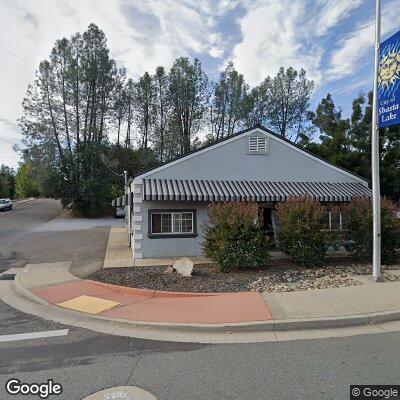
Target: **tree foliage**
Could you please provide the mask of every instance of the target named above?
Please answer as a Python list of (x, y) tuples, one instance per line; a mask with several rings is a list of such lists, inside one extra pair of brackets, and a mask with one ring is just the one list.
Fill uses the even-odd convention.
[(306, 72), (302, 69), (298, 71), (291, 67), (284, 69), (282, 66), (276, 76), (272, 78), (268, 76), (261, 84), (257, 94), (260, 98), (258, 101), (260, 123), (267, 123), (274, 129), (280, 133), (282, 137), (291, 139), (296, 142), (299, 135), (303, 132), (305, 122), (306, 124), (310, 97), (314, 87), (314, 82), (306, 78)]
[(174, 127), (179, 135), (181, 153), (189, 152), (191, 147), (191, 140), (193, 136), (199, 129), (204, 116), (206, 112), (209, 96), (209, 85), (207, 76), (202, 69), (200, 61), (196, 59), (191, 63), (189, 59), (185, 57), (181, 57), (175, 61), (169, 73), (169, 97), (172, 109), (172, 113), (171, 126)]
[[(110, 58), (105, 35), (96, 25), (92, 24), (83, 34), (76, 34), (69, 39), (65, 38), (57, 41), (51, 52), (49, 60), (45, 60), (40, 63), (34, 83), (30, 86), (23, 103), (24, 114), (20, 121), (26, 147), (25, 160), (31, 158), (38, 153), (45, 153), (47, 166), (54, 171), (53, 177), (58, 177), (62, 183), (62, 189), (58, 194), (62, 199), (64, 205), (70, 204), (72, 208), (80, 210), (83, 214), (92, 215), (103, 212), (106, 203), (96, 200), (105, 198), (108, 188), (107, 175), (101, 158), (103, 145), (107, 139), (107, 132), (113, 103), (112, 96), (117, 80), (117, 72), (114, 61)], [(38, 158), (34, 157), (31, 161), (35, 162)], [(96, 191), (86, 189), (95, 187)], [(81, 207), (86, 201), (88, 206)], [(35, 148), (36, 154), (30, 150)]]
[[(330, 93), (323, 99), (314, 112), (309, 111), (309, 101), (314, 85), (303, 70), (281, 68), (275, 76), (268, 76), (258, 85), (251, 88), (230, 61), (215, 83), (209, 80), (199, 60), (183, 57), (176, 59), (169, 70), (160, 65), (153, 71), (145, 71), (136, 79), (130, 78), (124, 68), (119, 68), (110, 56), (105, 33), (92, 23), (86, 31), (57, 41), (48, 58), (40, 63), (34, 80), (28, 88), (23, 104), (24, 111), (20, 124), (24, 139), (20, 149), (25, 163), (31, 163), (41, 194), (61, 198), (64, 205), (81, 208), (83, 213), (101, 213), (107, 205), (103, 200), (109, 198), (112, 186), (122, 184), (124, 169), (132, 176), (153, 165), (173, 159), (201, 146), (234, 134), (239, 130), (261, 123), (319, 156), (369, 179), (370, 169), (371, 95), (360, 94), (353, 102), (352, 116), (347, 119), (343, 117), (341, 108), (336, 106)], [(382, 194), (394, 199), (400, 199), (400, 126), (380, 130)], [(101, 186), (94, 183), (94, 179), (101, 179)], [(6, 180), (2, 178), (2, 187), (6, 188)], [(316, 141), (313, 136), (316, 131), (319, 135)], [(92, 206), (84, 206), (85, 201)]]
[(20, 166), (17, 173), (15, 178), (16, 188), (16, 195), (21, 198), (38, 197), (40, 194), (40, 185), (37, 179), (37, 175), (33, 163), (27, 162)]
[(154, 126), (155, 120), (156, 98), (156, 91), (155, 82), (149, 74), (150, 73), (146, 72), (145, 73), (134, 86), (133, 103), (135, 108), (136, 124), (139, 127), (141, 140), (140, 147), (147, 149), (149, 144), (150, 130)]
[(165, 158), (169, 159), (167, 151), (170, 147), (168, 144), (168, 123), (171, 113), (171, 108), (168, 97), (168, 77), (163, 66), (158, 66), (153, 78), (156, 92), (155, 119), (155, 125), (153, 137), (153, 142), (155, 150), (158, 155), (160, 162), (164, 162)]
[(210, 106), (211, 135), (217, 139), (234, 134), (237, 129), (244, 126), (244, 119), (246, 104), (248, 101), (248, 86), (244, 80), (244, 76), (236, 71), (231, 61), (224, 71), (220, 75), (219, 81), (214, 84), (213, 97)]
[(14, 198), (15, 196), (15, 171), (11, 168), (1, 163), (0, 168), (0, 198)]
[[(371, 132), (372, 110), (372, 91), (367, 95), (361, 93), (353, 100), (351, 117), (347, 119), (343, 118), (341, 109), (336, 107), (330, 94), (325, 97), (318, 106), (315, 113), (310, 113), (311, 121), (320, 133), (319, 142), (311, 141), (309, 137), (303, 135), (299, 144), (313, 153), (331, 162), (371, 181)], [(380, 166), (381, 188), (382, 194), (396, 201), (400, 201), (400, 125), (394, 127), (379, 129), (380, 147)]]

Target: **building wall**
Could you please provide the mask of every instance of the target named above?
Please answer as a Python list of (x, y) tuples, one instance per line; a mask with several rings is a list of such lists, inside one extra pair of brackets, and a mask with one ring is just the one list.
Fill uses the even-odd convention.
[[(166, 202), (142, 201), (141, 196), (142, 185), (135, 184), (131, 189), (135, 192), (131, 226), (132, 236), (132, 250), (135, 258), (156, 258), (169, 257), (192, 256), (202, 255), (202, 250), (203, 232), (202, 225), (207, 219), (207, 203), (195, 202)], [(148, 238), (149, 228), (148, 211), (151, 209), (196, 209), (197, 236), (189, 238)]]
[(264, 132), (255, 130), (232, 141), (223, 142), (221, 146), (202, 153), (197, 153), (192, 157), (177, 163), (172, 163), (162, 170), (146, 174), (146, 178), (175, 179), (243, 180), (283, 181), (290, 182), (306, 181), (311, 182), (335, 182), (339, 183), (348, 182), (361, 182), (367, 185), (365, 181), (334, 167), (319, 161), (311, 156), (289, 146), (273, 136), (267, 136), (269, 147), (267, 154), (248, 154), (248, 136), (253, 135), (257, 136), (264, 135)]
[[(129, 244), (131, 244), (131, 237), (132, 239), (131, 232), (131, 207), (129, 203), (125, 206), (125, 219), (126, 233)], [(125, 186), (125, 194), (130, 194), (131, 188), (130, 186)]]
[[(207, 212), (207, 204), (203, 203), (153, 202), (146, 201), (142, 203), (142, 214), (143, 218), (142, 225), (143, 234), (142, 247), (142, 258), (164, 257), (187, 256), (194, 256), (203, 254), (201, 246), (203, 239), (203, 233), (202, 224), (208, 219)], [(197, 236), (188, 238), (149, 238), (149, 222), (148, 209), (196, 209)]]

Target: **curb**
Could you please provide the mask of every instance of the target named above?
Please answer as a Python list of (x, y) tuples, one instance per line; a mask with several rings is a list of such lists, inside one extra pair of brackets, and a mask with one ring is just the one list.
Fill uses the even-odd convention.
[(36, 200), (38, 199), (35, 198), (30, 198), (21, 200), (13, 201), (13, 205), (17, 205), (22, 204)]
[(217, 324), (201, 324), (136, 321), (89, 314), (71, 310), (66, 310), (61, 307), (50, 303), (36, 295), (22, 285), (19, 275), (23, 272), (19, 272), (15, 277), (12, 287), (18, 294), (48, 309), (56, 312), (62, 318), (62, 314), (72, 316), (76, 316), (75, 320), (83, 317), (88, 321), (92, 320), (106, 324), (120, 324), (134, 328), (139, 328), (160, 331), (174, 331), (190, 333), (256, 333), (282, 331), (310, 330), (332, 328), (340, 328), (371, 325), (400, 320), (400, 309), (372, 313), (358, 314), (336, 317), (327, 317), (300, 319), (294, 319), (263, 321), (255, 321), (239, 323)]

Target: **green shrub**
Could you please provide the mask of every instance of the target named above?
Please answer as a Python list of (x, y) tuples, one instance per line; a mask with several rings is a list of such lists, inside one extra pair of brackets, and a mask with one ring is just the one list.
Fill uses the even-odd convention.
[(278, 236), (280, 249), (289, 256), (295, 264), (311, 267), (318, 266), (323, 264), (327, 248), (328, 233), (321, 229), (325, 212), (325, 208), (310, 198), (306, 197), (292, 198), (285, 202), (279, 203), (276, 208), (279, 227)]
[[(345, 210), (347, 223), (346, 240), (345, 244), (346, 250), (352, 254), (355, 258), (364, 258), (371, 259), (372, 255), (372, 204), (367, 198), (355, 198), (346, 206)], [(397, 252), (400, 246), (400, 221), (396, 215), (397, 208), (394, 202), (382, 197), (381, 202), (381, 255), (383, 263), (390, 263), (396, 258)]]
[(212, 204), (208, 207), (209, 221), (204, 227), (204, 238), (203, 249), (205, 254), (217, 263), (221, 271), (224, 271), (236, 268), (241, 269), (248, 269), (260, 267), (265, 267), (270, 259), (267, 246), (267, 239), (261, 229), (258, 220), (258, 205), (253, 203), (233, 202)]

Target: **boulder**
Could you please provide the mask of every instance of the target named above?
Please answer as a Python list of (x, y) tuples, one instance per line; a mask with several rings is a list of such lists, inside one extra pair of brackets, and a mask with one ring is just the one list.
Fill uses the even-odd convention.
[(186, 257), (184, 257), (179, 259), (174, 263), (173, 267), (176, 271), (178, 273), (182, 275), (183, 276), (188, 277), (192, 276), (193, 266), (194, 266), (193, 261)]
[(166, 268), (164, 272), (164, 273), (169, 274), (174, 273), (175, 271), (175, 269), (171, 266), (170, 266)]

